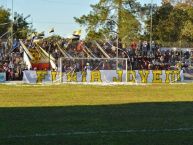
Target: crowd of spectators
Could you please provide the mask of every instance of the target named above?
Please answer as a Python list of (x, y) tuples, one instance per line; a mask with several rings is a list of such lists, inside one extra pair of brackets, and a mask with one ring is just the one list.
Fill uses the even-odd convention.
[(8, 42), (4, 40), (0, 40), (0, 72), (5, 72), (6, 74), (6, 79), (7, 81), (16, 80), (21, 80), (23, 76), (22, 75), (22, 71), (24, 70), (25, 66), (25, 64), (23, 60), (23, 54), (18, 51), (11, 51), (9, 46), (9, 42)]
[[(54, 57), (56, 61), (55, 62), (57, 65), (59, 57), (80, 58), (106, 58), (106, 54), (111, 58), (116, 58), (117, 56), (120, 58), (124, 58), (128, 60), (128, 64), (127, 68), (130, 70), (159, 70), (180, 69), (187, 66), (191, 65), (191, 57), (192, 53), (190, 49), (182, 49), (164, 48), (154, 42), (150, 45), (147, 41), (142, 41), (137, 43), (133, 41), (130, 45), (122, 44), (119, 40), (118, 48), (119, 48), (117, 52), (117, 45), (116, 41), (100, 42), (91, 41), (89, 42), (84, 42), (80, 40), (63, 39), (57, 40), (45, 40), (47, 39), (37, 42), (49, 55)], [(23, 54), (24, 50), (21, 46), (18, 41), (15, 40), (14, 47), (11, 49), (9, 49), (9, 42), (0, 40), (0, 72), (6, 72), (7, 80), (22, 79), (22, 71), (27, 68), (27, 67), (23, 59)], [(107, 69), (107, 70), (119, 68), (120, 69), (126, 69), (126, 64), (122, 62), (117, 64), (117, 61), (109, 60), (105, 59), (102, 63), (99, 61), (89, 61), (87, 60), (76, 63), (68, 62), (67, 61), (63, 63), (63, 70), (74, 69), (74, 68), (78, 71), (89, 67), (91, 69)], [(33, 49), (37, 46), (31, 41), (33, 40), (22, 40), (28, 49)], [(103, 50), (103, 52), (101, 51), (100, 46)]]
[[(149, 42), (145, 41), (144, 42), (140, 42), (138, 43), (132, 42), (129, 46), (119, 43), (118, 56), (120, 58), (124, 58), (128, 60), (127, 65), (128, 63), (127, 69), (132, 70), (167, 70), (180, 69), (184, 67), (188, 67), (191, 63), (191, 56), (192, 54), (191, 49), (184, 49), (168, 48), (164, 48), (154, 42), (152, 42), (151, 48), (150, 48)], [(113, 70), (117, 68), (118, 66), (118, 69), (126, 69), (126, 64), (123, 64), (123, 61), (119, 60), (117, 65), (117, 61), (113, 61), (113, 60), (107, 62), (105, 59), (100, 61), (98, 60), (94, 62), (93, 60), (86, 60), (85, 59), (84, 64), (77, 64), (77, 62), (74, 64), (63, 62), (64, 66), (64, 70), (72, 69), (71, 65), (72, 65), (76, 66), (77, 70), (84, 69), (85, 66), (89, 65), (91, 69), (102, 69)], [(99, 42), (100, 45), (104, 50), (108, 56), (112, 58), (116, 58), (117, 56), (117, 46), (116, 42), (104, 42), (106, 43)], [(88, 49), (92, 51), (92, 55), (90, 54), (91, 58), (93, 56), (99, 58), (105, 58), (105, 55), (103, 54), (95, 43), (90, 42), (85, 44), (86, 45), (86, 49)], [(70, 51), (69, 54), (73, 55)], [(88, 55), (87, 55), (83, 57), (88, 57)]]

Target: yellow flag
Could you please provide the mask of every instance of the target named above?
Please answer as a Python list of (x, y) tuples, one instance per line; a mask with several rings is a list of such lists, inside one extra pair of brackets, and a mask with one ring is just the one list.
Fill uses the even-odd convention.
[(76, 30), (78, 31), (74, 31), (73, 35), (78, 36), (82, 35), (81, 34), (81, 30)]

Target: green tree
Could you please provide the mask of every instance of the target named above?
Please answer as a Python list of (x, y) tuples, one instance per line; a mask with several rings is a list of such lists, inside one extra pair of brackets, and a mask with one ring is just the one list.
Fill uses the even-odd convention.
[[(184, 3), (180, 3), (173, 6), (170, 2), (164, 2), (156, 11), (153, 15), (153, 39), (158, 41), (162, 43), (172, 43), (179, 46), (180, 47), (182, 43), (180, 42), (188, 42), (192, 40), (192, 35), (191, 35), (193, 19), (193, 7), (188, 4)], [(150, 22), (150, 18), (147, 22), (146, 20), (146, 25), (149, 26)], [(148, 28), (147, 31), (149, 31)]]
[(185, 4), (181, 4), (177, 6), (180, 8), (178, 9), (181, 9), (187, 12), (187, 18), (188, 18), (186, 22), (185, 20), (183, 27), (181, 31), (181, 38), (182, 40), (190, 43), (191, 42), (193, 42), (193, 7), (190, 5)]
[[(171, 23), (168, 21), (169, 17), (170, 14), (173, 9), (173, 6), (169, 3), (163, 3), (163, 5), (162, 6), (157, 8), (157, 10), (153, 13), (152, 20), (152, 28), (153, 36), (153, 40), (157, 40), (162, 41), (164, 39), (168, 40), (169, 35), (167, 35), (171, 32), (171, 28), (173, 27)], [(146, 23), (146, 27), (147, 35), (149, 38), (151, 23), (150, 25), (151, 21), (150, 15), (148, 18), (147, 16), (148, 20), (144, 23)]]
[[(10, 26), (10, 21), (11, 23), (9, 16), (10, 18), (10, 14), (9, 10), (7, 10), (2, 7), (0, 7), (0, 37), (8, 31)], [(5, 34), (4, 36), (6, 36)]]
[(140, 28), (140, 23), (138, 19), (135, 17), (139, 15), (140, 4), (138, 3), (134, 0), (100, 0), (99, 3), (95, 4), (96, 5), (91, 5), (92, 10), (88, 15), (84, 15), (79, 18), (75, 17), (75, 21), (81, 25), (86, 27), (87, 35), (87, 39), (100, 39), (104, 34), (109, 37), (113, 34), (110, 32), (113, 32), (118, 33), (119, 37), (122, 41), (127, 41), (134, 38), (138, 37), (139, 32)]
[(186, 21), (186, 22), (182, 30), (182, 32), (181, 36), (183, 40), (187, 40), (189, 42), (193, 42), (193, 23), (190, 21)]
[(186, 4), (191, 6), (192, 5), (193, 7), (193, 1), (191, 0), (169, 0), (167, 1), (173, 4), (173, 5), (182, 4)]
[[(150, 38), (151, 24), (151, 12), (153, 16), (154, 16), (157, 11), (158, 7), (156, 4), (145, 4), (141, 7), (140, 12), (140, 20), (143, 25), (143, 32), (142, 30), (143, 34), (141, 35), (141, 39), (148, 40)], [(154, 19), (153, 17), (153, 21), (154, 21), (153, 24), (157, 21), (154, 20), (156, 19), (158, 18), (156, 16)], [(153, 27), (154, 29), (154, 26)]]
[(15, 13), (14, 16), (13, 28), (13, 32), (14, 36), (12, 37), (19, 39), (23, 39), (27, 37), (28, 33), (30, 33), (34, 31), (31, 27), (30, 29), (30, 23), (27, 22), (27, 17), (28, 19), (29, 15), (26, 17), (22, 16), (24, 15), (22, 14)]
[[(22, 39), (27, 37), (28, 33), (34, 32), (35, 30), (30, 27), (30, 23), (27, 22), (27, 18), (29, 17), (29, 15), (26, 17), (23, 17), (23, 14), (19, 14), (15, 12), (14, 16), (14, 20), (11, 20), (10, 17), (11, 16), (10, 11), (9, 9), (6, 9), (2, 7), (0, 7), (0, 37), (3, 36), (5, 37), (3, 38), (8, 38), (11, 34), (11, 30), (13, 25), (13, 38)], [(7, 35), (4, 35), (5, 34)]]

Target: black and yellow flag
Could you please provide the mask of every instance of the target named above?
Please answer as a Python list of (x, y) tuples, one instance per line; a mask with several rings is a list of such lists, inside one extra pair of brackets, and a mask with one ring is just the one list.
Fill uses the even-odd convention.
[(78, 31), (74, 31), (73, 34), (73, 39), (72, 40), (76, 41), (80, 40), (81, 32), (81, 30), (76, 30)]
[(49, 33), (53, 33), (54, 32), (54, 28), (50, 29)]

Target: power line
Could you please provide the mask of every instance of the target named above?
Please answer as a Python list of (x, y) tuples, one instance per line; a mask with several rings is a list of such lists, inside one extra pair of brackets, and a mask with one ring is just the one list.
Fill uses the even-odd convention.
[(3, 7), (7, 8), (7, 0), (0, 0), (2, 1), (0, 5), (1, 6), (5, 6)]
[(39, 1), (50, 3), (60, 4), (71, 5), (78, 6), (82, 4), (83, 3), (71, 3), (67, 2), (67, 4), (65, 1), (61, 0), (62, 1), (58, 0), (41, 0)]
[(10, 24), (10, 22), (6, 23), (0, 23), (0, 26), (2, 26)]
[(50, 21), (33, 21), (33, 23), (35, 23), (39, 24), (37, 23), (42, 24), (58, 24), (71, 25), (76, 23), (74, 22), (64, 22)]

